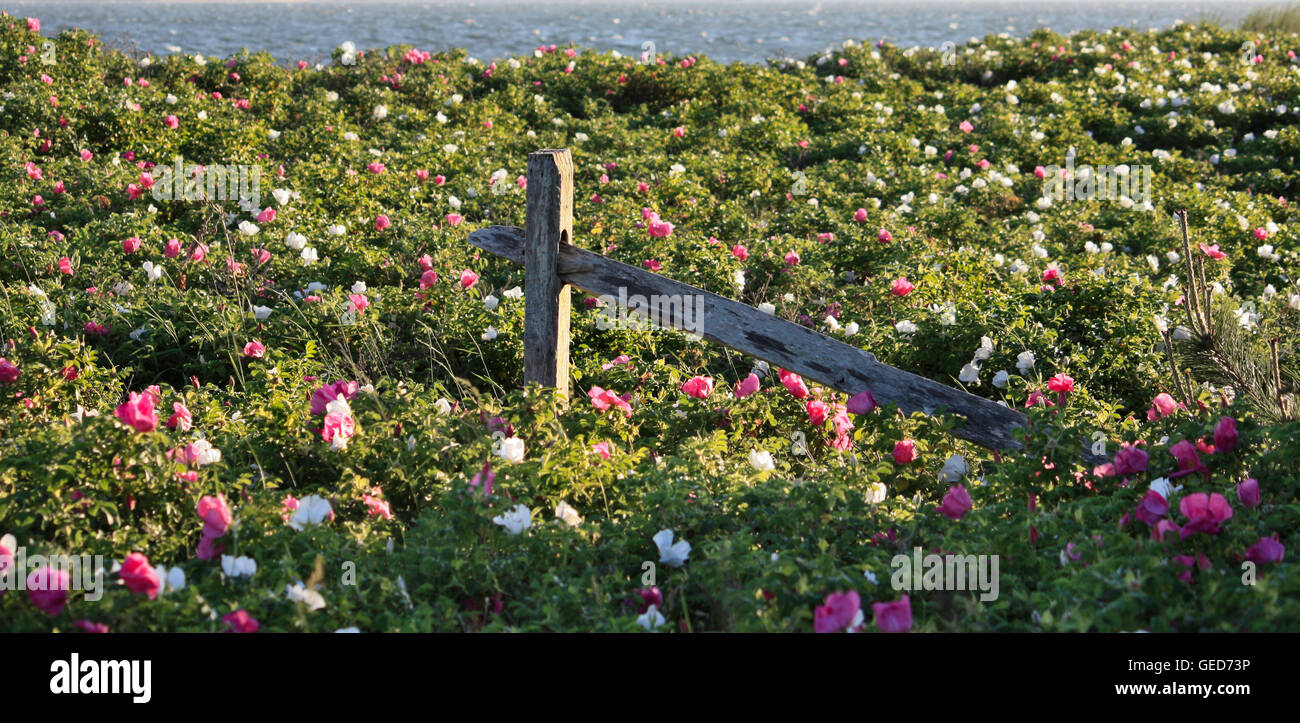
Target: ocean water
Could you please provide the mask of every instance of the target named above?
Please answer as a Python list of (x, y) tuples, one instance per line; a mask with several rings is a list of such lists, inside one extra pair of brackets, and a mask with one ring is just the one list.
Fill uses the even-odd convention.
[(1021, 37), (1040, 27), (1062, 32), (1123, 26), (1145, 29), (1210, 18), (1232, 23), (1247, 13), (1254, 4), (1204, 0), (1095, 0), (1091, 2), (1004, 0), (905, 0), (799, 2), (763, 0), (669, 0), (650, 3), (601, 0), (551, 0), (527, 3), (498, 0), (290, 0), (277, 2), (203, 1), (86, 2), (82, 0), (0, 0), (0, 8), (13, 15), (40, 17), (46, 35), (70, 26), (96, 31), (110, 45), (162, 54), (199, 51), (224, 57), (243, 48), (270, 51), (280, 62), (320, 61), (342, 42), (351, 41), (361, 48), (407, 43), (432, 52), (460, 46), (484, 61), (527, 52), (542, 44), (568, 44), (639, 55), (648, 42), (660, 54), (703, 54), (722, 62), (760, 62), (773, 57), (804, 57), (846, 40), (885, 40), (904, 46), (937, 47), (999, 32)]

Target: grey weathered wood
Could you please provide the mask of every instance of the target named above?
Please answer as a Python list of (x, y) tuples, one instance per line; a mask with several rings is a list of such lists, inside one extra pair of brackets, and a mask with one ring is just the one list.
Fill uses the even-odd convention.
[[(954, 435), (991, 449), (1006, 450), (1021, 447), (1021, 434), (1015, 428), (1028, 426), (1026, 415), (987, 399), (878, 362), (873, 355), (808, 328), (762, 312), (741, 303), (571, 245), (559, 246), (557, 272), (561, 280), (597, 295), (642, 295), (659, 318), (679, 329), (694, 323), (683, 317), (681, 299), (703, 298), (702, 336), (851, 395), (870, 389), (881, 403), (896, 403), (904, 412), (921, 411), (930, 415), (941, 407), (963, 418), (962, 426), (954, 430)], [(526, 263), (526, 248), (530, 242), (522, 229), (495, 225), (469, 233), (469, 243), (517, 263)], [(676, 297), (678, 303), (670, 304), (667, 297)], [(526, 315), (531, 314), (533, 306), (526, 306)], [(532, 296), (531, 285), (525, 293)]]
[(556, 389), (566, 396), (569, 392), (569, 366), (568, 362), (570, 307), (570, 291), (557, 273), (556, 266), (560, 247), (571, 248), (573, 217), (573, 165), (568, 149), (547, 149), (531, 153), (528, 160), (526, 197), (526, 223), (520, 261), (525, 267), (525, 284), (524, 377), (526, 383), (533, 382)]

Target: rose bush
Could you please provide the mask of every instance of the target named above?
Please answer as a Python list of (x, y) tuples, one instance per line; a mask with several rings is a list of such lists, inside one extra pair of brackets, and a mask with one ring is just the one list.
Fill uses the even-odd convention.
[[(1299, 630), (1300, 423), (1266, 421), (1228, 390), (1198, 386), (1195, 399), (1181, 399), (1153, 320), (1176, 327), (1182, 314), (1173, 209), (1188, 208), (1196, 240), (1216, 244), (1208, 273), (1249, 334), (1280, 337), (1288, 376), (1300, 317), (1295, 214), (1300, 76), (1293, 40), (1199, 26), (973, 40), (948, 65), (933, 51), (853, 44), (805, 60), (725, 66), (694, 56), (651, 63), (555, 46), (492, 62), (405, 47), (339, 52), (325, 64), (280, 66), (269, 55), (140, 57), (109, 49), (84, 30), (58, 35), (52, 64), (41, 60), (42, 37), (19, 18), (0, 18), (0, 529), (31, 554), (92, 554), (121, 564), (98, 602), (71, 588), (0, 595), (0, 628), (21, 631), (643, 630), (721, 631)], [(598, 325), (599, 303), (576, 293), (572, 322), (573, 400), (522, 385), (523, 270), (465, 243), (475, 227), (523, 223), (526, 154), (547, 147), (570, 147), (575, 165), (575, 243), (822, 330), (897, 366), (1028, 411), (1025, 450), (996, 456), (951, 437), (952, 421), (838, 393), (681, 333)], [(915, 549), (1001, 556), (1001, 594), (893, 589), (890, 560)], [(1152, 168), (1151, 198), (1044, 202), (1038, 167), (1063, 166), (1072, 150), (1076, 163)], [(258, 179), (224, 200), (185, 200), (154, 191), (177, 159)], [(1082, 464), (1084, 444), (1102, 444), (1109, 465)], [(1240, 57), (1249, 39), (1262, 59)]]

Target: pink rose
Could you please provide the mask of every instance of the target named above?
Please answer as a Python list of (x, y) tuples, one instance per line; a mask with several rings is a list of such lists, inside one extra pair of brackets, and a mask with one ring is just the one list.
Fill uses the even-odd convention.
[(58, 616), (66, 606), (68, 593), (70, 586), (70, 577), (67, 570), (53, 568), (46, 566), (31, 572), (26, 581), (26, 587), (29, 598), (36, 607), (50, 616)]
[(311, 400), (311, 415), (317, 415), (324, 414), (329, 403), (340, 397), (349, 400), (355, 395), (359, 388), (357, 382), (338, 380), (331, 384), (325, 385), (314, 391)]
[(902, 297), (906, 296), (914, 290), (915, 286), (906, 279), (906, 277), (902, 277), (894, 280), (891, 286), (891, 293), (896, 296)]
[(859, 415), (866, 414), (876, 409), (878, 406), (876, 399), (870, 390), (865, 390), (848, 399), (847, 410), (850, 413)]
[(760, 380), (756, 375), (751, 373), (743, 380), (739, 382), (735, 388), (734, 395), (737, 399), (744, 398), (757, 392), (760, 387)]
[(141, 244), (141, 239), (133, 236), (126, 239), (122, 242), (122, 246), (125, 253), (132, 254), (138, 250)]
[(951, 520), (960, 520), (972, 507), (972, 502), (968, 492), (963, 485), (959, 484), (951, 487), (945, 495), (940, 506), (935, 509)]
[(222, 621), (229, 626), (229, 632), (240, 633), (254, 633), (258, 631), (260, 627), (259, 622), (243, 609), (239, 609), (222, 617)]
[(256, 340), (252, 340), (245, 345), (243, 349), (243, 354), (247, 357), (255, 359), (263, 358), (266, 350), (263, 344)]
[(463, 288), (468, 289), (472, 288), (476, 284), (479, 279), (479, 275), (468, 269), (462, 271), (460, 274), (460, 282)]
[(375, 230), (382, 231), (388, 228), (391, 224), (391, 222), (387, 215), (381, 213), (376, 219), (374, 224)]
[(1124, 443), (1115, 455), (1113, 462), (1113, 470), (1115, 474), (1122, 476), (1129, 476), (1147, 470), (1149, 462), (1149, 455), (1144, 451), (1134, 446)]
[(917, 458), (917, 454), (914, 441), (909, 439), (905, 439), (896, 443), (893, 452), (893, 457), (896, 463), (901, 464), (909, 464)]
[(8, 384), (13, 383), (18, 379), (21, 374), (20, 370), (15, 364), (4, 358), (0, 358), (0, 383), (4, 383)]
[(1260, 504), (1261, 498), (1258, 479), (1248, 478), (1237, 486), (1237, 494), (1240, 502), (1247, 508), (1252, 508)]
[(830, 407), (825, 402), (818, 400), (808, 400), (805, 405), (809, 418), (810, 423), (814, 426), (822, 426), (826, 421), (830, 412)]
[(1273, 537), (1263, 537), (1254, 545), (1248, 549), (1245, 555), (1246, 559), (1259, 564), (1280, 562), (1283, 558), (1285, 553), (1285, 547), (1279, 542), (1276, 532)]
[(713, 390), (714, 383), (712, 378), (697, 375), (683, 384), (682, 391), (686, 394), (693, 397), (701, 399), (707, 399)]
[(1220, 419), (1215, 428), (1214, 433), (1214, 440), (1216, 451), (1224, 453), (1230, 452), (1237, 446), (1238, 440), (1238, 434), (1235, 419), (1229, 416), (1225, 416)]
[(1135, 511), (1136, 517), (1149, 525), (1153, 526), (1169, 512), (1169, 504), (1165, 497), (1155, 490), (1148, 490)]
[(124, 559), (119, 574), (119, 578), (131, 592), (146, 594), (150, 600), (155, 599), (161, 588), (161, 580), (145, 555), (134, 551)]
[(154, 401), (152, 395), (131, 392), (126, 402), (116, 408), (115, 415), (121, 422), (141, 433), (152, 432), (158, 425), (159, 421), (154, 411)]
[(909, 597), (905, 593), (900, 600), (888, 603), (878, 602), (872, 604), (873, 615), (877, 626), (883, 633), (899, 633), (908, 632), (911, 628), (913, 623)]
[(778, 374), (781, 382), (790, 392), (797, 399), (802, 399), (808, 395), (809, 391), (806, 385), (798, 374), (784, 370), (779, 370)]
[(204, 522), (202, 533), (205, 537), (216, 538), (224, 536), (227, 532), (232, 519), (232, 514), (223, 496), (205, 496), (201, 498), (196, 508), (196, 513)]
[(1222, 523), (1233, 516), (1233, 511), (1227, 500), (1220, 494), (1194, 493), (1183, 498), (1180, 503), (1180, 511), (1189, 520), (1180, 530), (1180, 539), (1184, 539), (1197, 532), (1203, 532), (1207, 534), (1219, 534)]
[(846, 592), (837, 592), (829, 594), (826, 599), (825, 604), (816, 608), (814, 614), (814, 628), (817, 633), (832, 633), (845, 631), (853, 623), (861, 608), (859, 594), (853, 590)]

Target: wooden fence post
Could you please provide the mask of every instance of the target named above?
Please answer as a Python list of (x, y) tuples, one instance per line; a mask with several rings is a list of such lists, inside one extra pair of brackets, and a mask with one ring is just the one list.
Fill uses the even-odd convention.
[(574, 185), (572, 159), (568, 149), (546, 149), (531, 153), (528, 158), (526, 200), (525, 249), (524, 255), (525, 279), (524, 381), (554, 388), (567, 399), (569, 393), (569, 356), (570, 290), (557, 273), (560, 244), (572, 244)]

